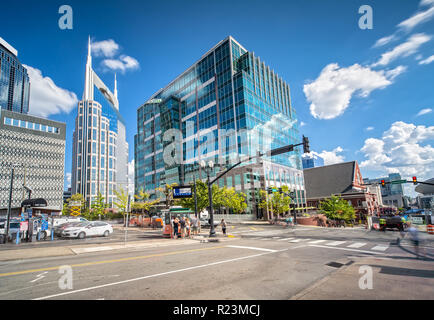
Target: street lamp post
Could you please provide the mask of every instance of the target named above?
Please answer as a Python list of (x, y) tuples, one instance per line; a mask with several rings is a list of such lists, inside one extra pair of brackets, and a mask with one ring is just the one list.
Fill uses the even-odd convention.
[(212, 183), (210, 183), (210, 170), (212, 170), (214, 166), (214, 165), (213, 161), (208, 161), (208, 167), (204, 160), (203, 159), (200, 163), (201, 167), (204, 169), (207, 174), (207, 183), (208, 189), (209, 203), (210, 223), (210, 233), (209, 237), (215, 237), (216, 233), (214, 225), (213, 209), (212, 202)]

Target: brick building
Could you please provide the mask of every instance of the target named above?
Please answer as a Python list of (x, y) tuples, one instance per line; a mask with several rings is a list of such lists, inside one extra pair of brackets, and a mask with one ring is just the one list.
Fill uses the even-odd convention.
[(304, 169), (304, 178), (305, 182), (307, 206), (312, 207), (319, 208), (320, 202), (334, 195), (340, 196), (345, 200), (349, 201), (354, 208), (356, 212), (357, 219), (363, 219), (368, 215), (374, 215), (378, 212), (380, 205), (376, 192), (368, 191), (367, 187), (363, 185), (363, 179), (357, 161), (341, 163), (326, 166)]

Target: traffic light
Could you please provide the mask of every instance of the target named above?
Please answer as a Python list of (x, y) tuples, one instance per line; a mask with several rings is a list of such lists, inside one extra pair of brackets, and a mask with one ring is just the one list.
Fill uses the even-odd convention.
[(414, 176), (412, 178), (414, 185), (417, 185), (418, 181), (417, 183), (417, 178), (418, 177)]
[(382, 187), (385, 187), (385, 180), (381, 180), (381, 183)]
[(303, 152), (306, 153), (310, 153), (309, 139), (303, 135)]

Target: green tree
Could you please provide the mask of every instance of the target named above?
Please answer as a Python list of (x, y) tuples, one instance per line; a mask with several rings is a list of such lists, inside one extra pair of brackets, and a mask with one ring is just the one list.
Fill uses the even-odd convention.
[(128, 195), (122, 187), (120, 187), (119, 190), (114, 190), (114, 192), (116, 196), (116, 200), (114, 203), (114, 204), (122, 215), (123, 215), (124, 222), (124, 226), (126, 226), (126, 216), (128, 208)]
[(106, 211), (106, 209), (108, 206), (106, 202), (105, 203), (105, 199), (99, 191), (95, 202), (92, 203), (91, 208), (91, 214), (93, 219), (92, 220), (97, 218), (102, 215), (102, 216), (105, 215)]
[(346, 223), (354, 219), (355, 219), (355, 211), (353, 207), (345, 200), (338, 196), (332, 195), (330, 198), (320, 202), (320, 212), (324, 214), (328, 219), (335, 220), (344, 220)]
[[(246, 199), (246, 195), (242, 193), (236, 192), (234, 188), (220, 187), (214, 183), (211, 189), (212, 191), (213, 209), (220, 210), (223, 208), (232, 209), (236, 213), (241, 213), (247, 208)], [(196, 180), (197, 198), (197, 209), (199, 213), (206, 209), (209, 205), (208, 188), (207, 183), (200, 180)], [(181, 199), (179, 204), (184, 207), (194, 211), (195, 205), (194, 196), (190, 198)]]
[[(291, 198), (287, 195), (290, 191), (288, 186), (284, 185), (281, 188), (283, 193), (273, 192), (270, 196), (266, 190), (260, 190), (261, 201), (259, 205), (260, 208), (267, 209), (267, 207), (269, 211), (271, 216), (269, 218), (273, 219), (275, 214), (277, 219), (278, 217), (286, 213), (290, 210)], [(276, 189), (273, 185), (270, 187)]]
[(141, 189), (138, 194), (133, 197), (138, 201), (134, 201), (130, 207), (136, 211), (141, 211), (143, 215), (145, 213), (150, 216), (150, 212), (152, 207), (160, 202), (160, 199), (152, 200), (148, 200), (150, 196), (149, 194), (145, 192)]
[(175, 200), (173, 197), (173, 188), (177, 186), (179, 184), (175, 183), (171, 183), (173, 184), (167, 184), (163, 187), (160, 187), (155, 190), (159, 191), (164, 194), (165, 198), (166, 208), (170, 208), (174, 204)]

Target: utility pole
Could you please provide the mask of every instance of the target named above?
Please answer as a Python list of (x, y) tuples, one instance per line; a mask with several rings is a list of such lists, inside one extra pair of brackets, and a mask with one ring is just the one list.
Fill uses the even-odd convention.
[(195, 211), (195, 215), (196, 219), (198, 217), (197, 206), (197, 191), (196, 178), (194, 175), (194, 199)]
[(8, 206), (7, 217), (7, 222), (5, 236), (5, 244), (8, 242), (9, 236), (10, 223), (11, 213), (11, 206), (13, 190), (14, 169), (14, 168), (13, 164), (11, 170), (11, 176), (9, 200)]

